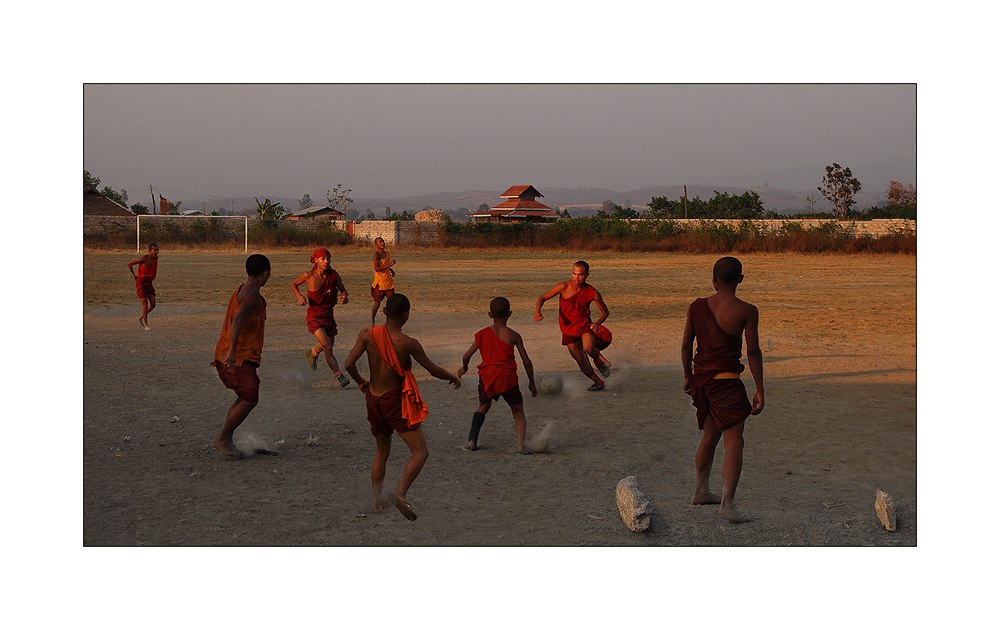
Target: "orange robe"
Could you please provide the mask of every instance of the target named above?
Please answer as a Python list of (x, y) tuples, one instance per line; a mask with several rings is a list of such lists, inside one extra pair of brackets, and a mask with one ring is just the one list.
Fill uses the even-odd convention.
[(402, 417), (406, 422), (408, 427), (412, 427), (423, 421), (428, 416), (428, 409), (418, 390), (412, 371), (401, 366), (389, 334), (383, 325), (371, 328), (372, 339), (380, 357), (387, 366), (404, 379), (402, 390)]
[[(262, 351), (266, 313), (266, 302), (261, 295), (261, 312), (256, 315), (251, 314), (244, 319), (238, 339), (236, 358), (236, 365), (240, 366), (245, 361), (250, 361), (260, 364)], [(224, 363), (230, 349), (230, 333), (232, 321), (239, 308), (238, 296), (241, 284), (231, 296), (228, 306), (222, 331), (215, 350), (215, 360), (220, 363)]]
[(485, 394), (489, 399), (518, 386), (517, 366), (514, 355), (514, 347), (501, 340), (491, 326), (478, 331), (475, 336), (475, 340), (483, 360), (478, 366), (479, 376), (483, 384)]
[(578, 290), (572, 297), (565, 299), (560, 294), (559, 307), (559, 322), (561, 333), (573, 337), (579, 337), (591, 327), (590, 310), (589, 306), (594, 300), (596, 296), (596, 291), (592, 285), (586, 285)]

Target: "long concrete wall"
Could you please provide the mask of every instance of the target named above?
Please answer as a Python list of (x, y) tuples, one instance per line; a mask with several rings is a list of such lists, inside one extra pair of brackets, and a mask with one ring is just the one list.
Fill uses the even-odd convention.
[[(388, 245), (406, 244), (431, 246), (440, 244), (444, 241), (443, 222), (431, 221), (365, 221), (357, 223), (345, 221), (329, 221), (338, 229), (352, 235), (355, 239), (373, 242), (378, 237), (382, 237)], [(787, 224), (799, 224), (805, 229), (813, 229), (832, 222), (855, 236), (868, 235), (874, 237), (886, 236), (896, 232), (916, 232), (916, 221), (907, 219), (878, 219), (867, 221), (838, 221), (827, 219), (762, 219), (751, 221), (764, 232), (778, 230)], [(241, 235), (243, 231), (243, 217), (216, 217), (144, 216), (139, 221), (175, 222), (179, 229), (190, 227), (198, 217), (204, 222), (209, 219), (219, 218), (228, 230)], [(128, 217), (112, 217), (84, 216), (84, 234), (111, 229), (135, 231), (135, 219)], [(704, 223), (726, 225), (736, 228), (745, 221), (729, 219), (674, 219), (676, 224), (686, 230), (696, 229)], [(314, 220), (288, 221), (284, 220), (282, 224), (305, 229), (314, 229), (320, 221)], [(258, 219), (252, 218), (248, 220), (251, 226)], [(642, 219), (632, 219), (631, 223), (639, 223)]]

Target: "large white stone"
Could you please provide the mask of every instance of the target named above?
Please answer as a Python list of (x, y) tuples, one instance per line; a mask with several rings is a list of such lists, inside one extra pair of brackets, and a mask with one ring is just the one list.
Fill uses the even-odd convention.
[(896, 530), (896, 517), (893, 497), (883, 490), (877, 488), (876, 493), (875, 509), (880, 522), (887, 530), (891, 532)]
[(639, 490), (635, 476), (629, 476), (622, 479), (616, 486), (616, 501), (623, 521), (629, 529), (635, 532), (642, 532), (648, 529), (651, 519), (652, 509), (646, 496)]

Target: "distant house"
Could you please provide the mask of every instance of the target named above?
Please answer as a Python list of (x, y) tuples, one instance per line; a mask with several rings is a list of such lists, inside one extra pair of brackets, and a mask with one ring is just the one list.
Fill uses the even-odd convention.
[(184, 216), (206, 216), (206, 214), (203, 210), (191, 209), (179, 211), (179, 215)]
[(134, 216), (132, 212), (124, 206), (108, 198), (92, 187), (85, 187), (83, 193), (83, 214), (93, 216)]
[(475, 222), (489, 222), (506, 223), (523, 222), (549, 224), (558, 221), (559, 215), (550, 208), (534, 199), (544, 196), (530, 184), (511, 187), (499, 196), (506, 200), (484, 212), (473, 212), (466, 215)]
[(314, 205), (293, 213), (284, 218), (291, 220), (315, 219), (342, 220), (346, 214), (329, 206), (322, 206)]

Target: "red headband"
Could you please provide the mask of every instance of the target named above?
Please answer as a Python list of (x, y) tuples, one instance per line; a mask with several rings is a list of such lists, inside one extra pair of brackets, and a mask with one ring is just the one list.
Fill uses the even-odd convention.
[(330, 253), (327, 249), (323, 248), (319, 248), (314, 251), (309, 261), (314, 263), (317, 258), (325, 257), (329, 260), (331, 257)]

